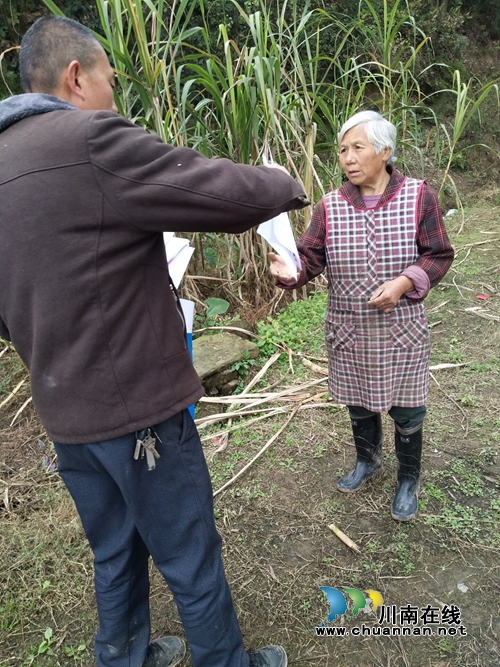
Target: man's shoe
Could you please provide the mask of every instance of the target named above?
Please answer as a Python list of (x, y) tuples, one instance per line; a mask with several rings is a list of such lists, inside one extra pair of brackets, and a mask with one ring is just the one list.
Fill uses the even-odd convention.
[(378, 413), (364, 419), (351, 419), (351, 424), (353, 433), (357, 456), (355, 468), (351, 471), (343, 475), (338, 481), (337, 486), (338, 490), (346, 493), (358, 491), (372, 476), (382, 468), (383, 461), (382, 456), (382, 443), (383, 437), (381, 415)]
[(250, 661), (250, 667), (287, 667), (287, 656), (285, 651), (281, 646), (275, 645), (269, 645), (271, 646), (264, 647), (254, 652), (249, 653)]
[(146, 659), (142, 667), (174, 667), (180, 663), (184, 657), (186, 652), (186, 646), (184, 641), (178, 637), (170, 636), (152, 641), (148, 646)]

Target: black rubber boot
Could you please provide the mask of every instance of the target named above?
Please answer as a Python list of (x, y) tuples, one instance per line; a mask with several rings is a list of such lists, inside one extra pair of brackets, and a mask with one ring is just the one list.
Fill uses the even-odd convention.
[(395, 446), (398, 463), (398, 486), (391, 510), (392, 517), (399, 521), (409, 521), (415, 517), (418, 511), (418, 505), (419, 483), (421, 466), (422, 440), (423, 429), (421, 424), (413, 433), (401, 433), (396, 424), (395, 437)]
[(356, 465), (354, 470), (343, 475), (338, 481), (337, 488), (343, 492), (352, 492), (356, 491), (364, 485), (373, 475), (376, 472), (382, 468), (382, 441), (383, 437), (382, 430), (381, 414), (374, 414), (373, 416), (363, 419), (351, 420), (352, 427), (357, 456)]

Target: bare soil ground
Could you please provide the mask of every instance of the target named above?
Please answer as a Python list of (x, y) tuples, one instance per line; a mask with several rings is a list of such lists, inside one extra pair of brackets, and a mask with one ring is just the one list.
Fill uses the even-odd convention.
[[(224, 543), (224, 561), (248, 650), (276, 642), (286, 646), (290, 664), (345, 667), (363, 664), (390, 667), (483, 667), (500, 665), (500, 406), (498, 395), (500, 372), (500, 199), (497, 192), (489, 192), (489, 198), (466, 211), (465, 222), (455, 215), (448, 224), (458, 254), (453, 269), (426, 301), (433, 341), (432, 364), (453, 363), (461, 366), (433, 371), (425, 431), (420, 513), (412, 524), (398, 524), (389, 515), (396, 479), (392, 422), (385, 416), (384, 471), (357, 494), (345, 495), (336, 491), (336, 479), (353, 465), (354, 453), (346, 411), (329, 405), (299, 412), (267, 452), (239, 480), (216, 498), (216, 518)], [(96, 625), (91, 558), (73, 504), (52, 467), (50, 444), (30, 403), (11, 426), (14, 416), (29, 397), (26, 384), (8, 404), (0, 409), (0, 515), (2, 542), (0, 557), (0, 665), (7, 667), (93, 665), (92, 642)], [(457, 606), (466, 636), (316, 637), (315, 627), (325, 623), (329, 608), (320, 586), (380, 591), (386, 605), (439, 608)], [(287, 413), (234, 432), (225, 451), (214, 455), (215, 443), (207, 440), (207, 455), (216, 490), (239, 470), (286, 421)], [(153, 634), (183, 633), (172, 598), (157, 573), (152, 569)], [(3, 355), (0, 403), (25, 375), (11, 350)], [(293, 357), (294, 369), (274, 391), (318, 376)], [(378, 627), (377, 613), (361, 611), (349, 620), (346, 616), (329, 625)], [(327, 526), (334, 523), (360, 547), (359, 554), (347, 547)]]

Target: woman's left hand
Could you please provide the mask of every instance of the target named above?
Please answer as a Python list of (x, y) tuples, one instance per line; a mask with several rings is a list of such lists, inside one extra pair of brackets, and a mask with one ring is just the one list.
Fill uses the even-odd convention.
[(405, 276), (399, 276), (398, 278), (386, 282), (376, 289), (368, 301), (368, 306), (375, 306), (385, 313), (390, 313), (394, 308), (403, 294), (414, 290), (414, 285), (412, 281)]

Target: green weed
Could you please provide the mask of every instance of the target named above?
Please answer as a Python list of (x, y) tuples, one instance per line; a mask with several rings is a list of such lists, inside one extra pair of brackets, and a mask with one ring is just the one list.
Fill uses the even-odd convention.
[(478, 373), (484, 373), (489, 372), (493, 370), (493, 366), (491, 364), (485, 363), (475, 362), (469, 365), (467, 370)]
[(395, 543), (394, 548), (395, 551), (403, 571), (407, 577), (415, 568), (415, 564), (410, 560), (410, 545), (406, 542), (400, 541)]
[(461, 491), (467, 496), (482, 496), (484, 492), (484, 484), (481, 478), (462, 459), (453, 459), (450, 464), (450, 470), (459, 476), (459, 480), (457, 484)]
[(441, 655), (441, 657), (445, 657), (451, 653), (454, 647), (453, 642), (448, 639), (444, 638), (438, 642), (438, 651)]
[(238, 372), (238, 386), (234, 393), (236, 394), (240, 393), (244, 390), (245, 386), (245, 379), (248, 375), (251, 368), (255, 367), (260, 365), (258, 361), (254, 359), (250, 358), (248, 350), (245, 350), (242, 358), (231, 366), (231, 370)]
[(429, 498), (433, 498), (442, 502), (445, 500), (445, 494), (442, 489), (441, 489), (432, 483), (426, 483), (424, 487), (425, 491)]
[(283, 468), (288, 470), (292, 472), (295, 472), (296, 468), (296, 464), (293, 458), (288, 458), (283, 461), (280, 461), (279, 465)]
[(45, 630), (43, 639), (37, 646), (33, 646), (30, 650), (29, 654), (27, 658), (23, 663), (23, 667), (28, 667), (32, 665), (40, 656), (44, 655), (50, 656), (54, 655), (54, 650), (53, 652), (52, 646), (54, 642), (53, 633), (53, 629), (49, 627)]
[(314, 452), (313, 457), (316, 458), (320, 458), (324, 457), (325, 451), (326, 451), (326, 447), (323, 445), (317, 445)]
[(467, 407), (478, 407), (479, 405), (479, 401), (477, 397), (472, 394), (468, 393), (458, 399), (461, 404)]
[(324, 507), (327, 514), (334, 514), (342, 508), (343, 504), (341, 499), (333, 498), (328, 498), (324, 503)]
[(258, 344), (264, 356), (269, 356), (275, 352), (278, 345), (283, 342), (295, 352), (306, 352), (312, 354), (317, 354), (324, 343), (324, 323), (326, 310), (327, 294), (316, 292), (305, 300), (293, 302), (282, 312), (274, 318), (269, 316), (266, 320), (258, 324), (258, 333), (261, 339)]
[(460, 363), (464, 361), (464, 357), (461, 351), (456, 349), (455, 350), (451, 350), (448, 356), (449, 362), (452, 363)]
[(377, 540), (372, 538), (368, 542), (366, 546), (366, 551), (367, 549), (368, 553), (373, 554), (380, 550), (381, 545), (380, 544)]
[(86, 659), (87, 647), (85, 643), (81, 643), (74, 647), (64, 646), (63, 649), (64, 654), (69, 658), (73, 659), (76, 662), (82, 661)]

